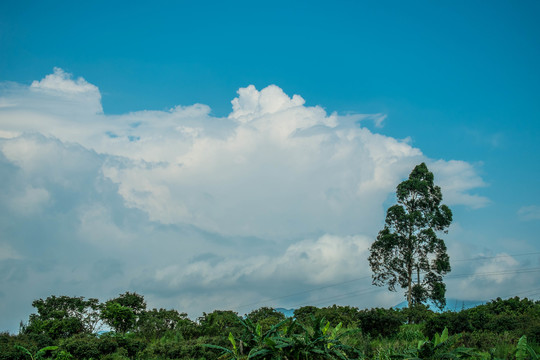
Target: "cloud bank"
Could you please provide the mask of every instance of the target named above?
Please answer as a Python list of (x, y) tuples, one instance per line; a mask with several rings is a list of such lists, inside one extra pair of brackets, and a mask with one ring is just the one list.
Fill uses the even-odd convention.
[[(430, 159), (408, 142), (373, 132), (362, 124), (372, 119), (378, 127), (386, 117), (380, 114), (345, 116), (326, 112), (322, 106), (307, 106), (301, 95), (290, 96), (273, 84), (259, 91), (252, 85), (240, 89), (232, 102), (232, 112), (226, 117), (214, 117), (207, 105), (176, 106), (168, 111), (142, 111), (113, 116), (103, 113), (99, 89), (82, 78), (75, 79), (57, 67), (53, 73), (29, 86), (4, 82), (0, 87), (0, 176), (2, 183), (0, 237), (1, 299), (2, 327), (10, 327), (27, 317), (32, 299), (53, 294), (109, 298), (127, 290), (141, 291), (156, 306), (172, 306), (194, 314), (224, 306), (239, 309), (240, 305), (333, 283), (351, 281), (340, 288), (325, 288), (315, 296), (309, 292), (280, 304), (308, 301), (370, 286), (367, 249), (383, 223), (386, 203), (392, 200), (396, 185), (419, 163), (425, 160), (443, 189), (444, 203), (475, 208), (487, 205), (489, 200), (473, 192), (485, 184), (473, 165), (459, 160)], [(392, 305), (396, 295), (383, 294), (357, 300), (357, 306)]]

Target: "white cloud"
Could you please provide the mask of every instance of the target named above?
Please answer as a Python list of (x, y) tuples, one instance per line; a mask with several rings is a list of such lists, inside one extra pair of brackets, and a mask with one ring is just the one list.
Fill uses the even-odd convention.
[(488, 280), (499, 284), (506, 280), (513, 278), (516, 275), (511, 271), (516, 269), (519, 264), (519, 262), (509, 255), (504, 253), (498, 254), (488, 261), (484, 261), (481, 265), (476, 267), (475, 272), (471, 279), (474, 280), (479, 276), (486, 276)]
[[(365, 260), (368, 256), (368, 249), (372, 239), (364, 236), (339, 236), (327, 234), (315, 239), (310, 239), (296, 242), (288, 246), (285, 251), (272, 255), (245, 256), (241, 251), (235, 256), (222, 257), (218, 255), (207, 256), (189, 263), (170, 265), (157, 268), (136, 281), (137, 286), (152, 294), (161, 293), (174, 294), (175, 298), (187, 302), (194, 292), (204, 294), (204, 300), (200, 299), (198, 306), (202, 309), (218, 306), (228, 305), (236, 308), (248, 302), (250, 292), (256, 292), (256, 300), (275, 297), (276, 291), (294, 293), (306, 288), (318, 288), (325, 285), (349, 281), (355, 285), (361, 285), (371, 290), (369, 269)], [(248, 297), (240, 297), (230, 298), (225, 304), (212, 300), (214, 294), (232, 289), (249, 293)], [(341, 286), (332, 290), (304, 296), (316, 295), (313, 299), (320, 300), (331, 295), (339, 294), (349, 288)], [(359, 278), (364, 281), (355, 284), (354, 280)], [(292, 299), (293, 303), (299, 299)]]
[(475, 168), (468, 162), (452, 160), (450, 161), (439, 160), (434, 162), (430, 162), (428, 166), (433, 172), (435, 176), (435, 182), (442, 188), (444, 201), (449, 205), (457, 205), (461, 204), (475, 208), (480, 208), (489, 204), (490, 200), (486, 197), (480, 195), (468, 193), (472, 190), (487, 186), (480, 176)]
[[(360, 123), (370, 119), (380, 125), (385, 115), (329, 115), (321, 106), (307, 106), (300, 95), (290, 97), (274, 84), (259, 91), (253, 85), (239, 90), (229, 117), (213, 117), (207, 105), (176, 106), (168, 111), (142, 111), (113, 116), (102, 114), (99, 89), (82, 78), (75, 80), (61, 69), (28, 87), (16, 84), (0, 86), (0, 173), (4, 186), (0, 201), (2, 249), (6, 255), (0, 265), (11, 270), (0, 285), (7, 293), (20, 294), (19, 283), (27, 284), (35, 298), (68, 291), (71, 295), (109, 298), (127, 290), (146, 291), (158, 307), (178, 302), (188, 307), (181, 311), (212, 311), (212, 300), (234, 295), (236, 304), (365, 276), (364, 282), (327, 289), (316, 296), (308, 292), (294, 301), (317, 301), (353, 291), (372, 291), (366, 259), (368, 246), (384, 221), (384, 203), (416, 164), (426, 161), (442, 187), (446, 203), (476, 207), (486, 205), (487, 199), (469, 192), (485, 185), (472, 164), (459, 161), (431, 160), (407, 141), (373, 133)], [(363, 299), (365, 306), (391, 303), (396, 295), (383, 292)], [(100, 284), (91, 280), (103, 266), (110, 270), (99, 271)]]
[(468, 300), (483, 300), (492, 299), (499, 297), (514, 296), (523, 292), (524, 289), (529, 289), (539, 286), (533, 272), (522, 269), (535, 268), (535, 264), (529, 264), (518, 261), (518, 259), (506, 253), (490, 253), (486, 255), (480, 253), (471, 258), (477, 259), (468, 261), (454, 263), (452, 272), (448, 276), (447, 282), (448, 286), (448, 290), (450, 294), (456, 294), (456, 298)]
[(54, 73), (48, 75), (43, 79), (39, 81), (33, 81), (30, 87), (32, 91), (61, 99), (69, 104), (77, 105), (84, 104), (90, 105), (94, 113), (102, 113), (101, 99), (101, 95), (98, 88), (94, 85), (89, 83), (81, 77), (76, 80), (72, 80), (72, 75), (59, 68), (54, 68)]
[(518, 212), (519, 217), (523, 220), (525, 221), (536, 220), (540, 220), (540, 206), (535, 205), (531, 205), (529, 206), (525, 206), (520, 208)]
[(290, 99), (280, 88), (272, 84), (259, 92), (253, 85), (249, 86), (238, 90), (238, 97), (232, 100), (233, 111), (228, 117), (241, 122), (248, 122), (265, 115), (270, 114), (274, 114), (289, 109), (303, 106), (305, 101), (300, 95), (295, 95)]
[(94, 85), (89, 83), (81, 77), (80, 77), (75, 81), (71, 79), (72, 75), (56, 67), (53, 74), (49, 74), (43, 79), (39, 81), (33, 81), (31, 85), (31, 89), (36, 89), (46, 91), (55, 91), (63, 93), (79, 94), (86, 93), (99, 93), (98, 88)]

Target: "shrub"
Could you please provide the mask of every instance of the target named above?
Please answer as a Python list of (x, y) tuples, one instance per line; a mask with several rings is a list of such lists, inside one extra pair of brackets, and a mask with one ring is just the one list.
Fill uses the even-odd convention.
[(93, 358), (95, 359), (100, 357), (101, 354), (98, 345), (100, 340), (94, 336), (88, 335), (76, 335), (62, 341), (60, 345), (60, 349), (68, 352), (72, 355), (77, 359), (82, 360)]
[(389, 337), (397, 333), (402, 325), (406, 320), (404, 314), (398, 311), (393, 309), (374, 308), (369, 310), (363, 310), (359, 311), (360, 326), (364, 334), (368, 334), (373, 337), (380, 336)]

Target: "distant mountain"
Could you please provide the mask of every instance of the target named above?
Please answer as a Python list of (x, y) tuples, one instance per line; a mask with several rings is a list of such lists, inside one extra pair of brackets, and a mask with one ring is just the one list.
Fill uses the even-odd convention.
[(293, 317), (294, 315), (294, 311), (295, 309), (276, 308), (275, 308), (275, 310), (283, 314), (287, 317)]
[[(426, 304), (429, 308), (431, 310), (435, 312), (454, 311), (458, 312), (462, 310), (472, 308), (476, 306), (481, 305), (486, 303), (486, 301), (470, 300), (453, 299), (449, 298), (450, 299), (446, 299), (446, 306), (442, 310), (437, 307), (433, 302), (427, 302)], [(408, 304), (406, 300), (392, 307), (396, 309), (406, 308)]]

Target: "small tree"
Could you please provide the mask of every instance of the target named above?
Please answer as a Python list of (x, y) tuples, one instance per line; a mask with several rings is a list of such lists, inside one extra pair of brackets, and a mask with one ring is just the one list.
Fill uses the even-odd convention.
[(101, 316), (104, 322), (112, 328), (113, 328), (115, 332), (125, 334), (126, 332), (134, 329), (136, 323), (137, 317), (131, 308), (123, 306), (116, 302), (107, 301), (102, 309)]
[(194, 325), (192, 321), (188, 318), (186, 313), (180, 313), (176, 310), (154, 309), (143, 311), (140, 318), (138, 328), (138, 333), (148, 339), (157, 339), (161, 337), (169, 331), (176, 330), (187, 327), (193, 327)]
[(146, 309), (146, 304), (143, 296), (136, 293), (126, 292), (113, 299), (109, 300), (103, 305), (101, 313), (101, 319), (110, 326), (117, 332), (121, 333), (125, 333), (136, 329), (141, 315)]
[(452, 220), (452, 211), (445, 205), (441, 205), (442, 195), (440, 187), (434, 185), (434, 178), (424, 162), (414, 168), (408, 179), (397, 185), (397, 204), (388, 209), (384, 229), (380, 231), (375, 242), (371, 245), (369, 261), (373, 274), (373, 284), (379, 286), (387, 284), (390, 291), (395, 291), (396, 283), (406, 290), (406, 295), (409, 309), (414, 304), (423, 302), (431, 298), (441, 309), (446, 303), (445, 297), (446, 287), (441, 278), (451, 270), (449, 258), (444, 241), (438, 237), (436, 232), (446, 232)]

